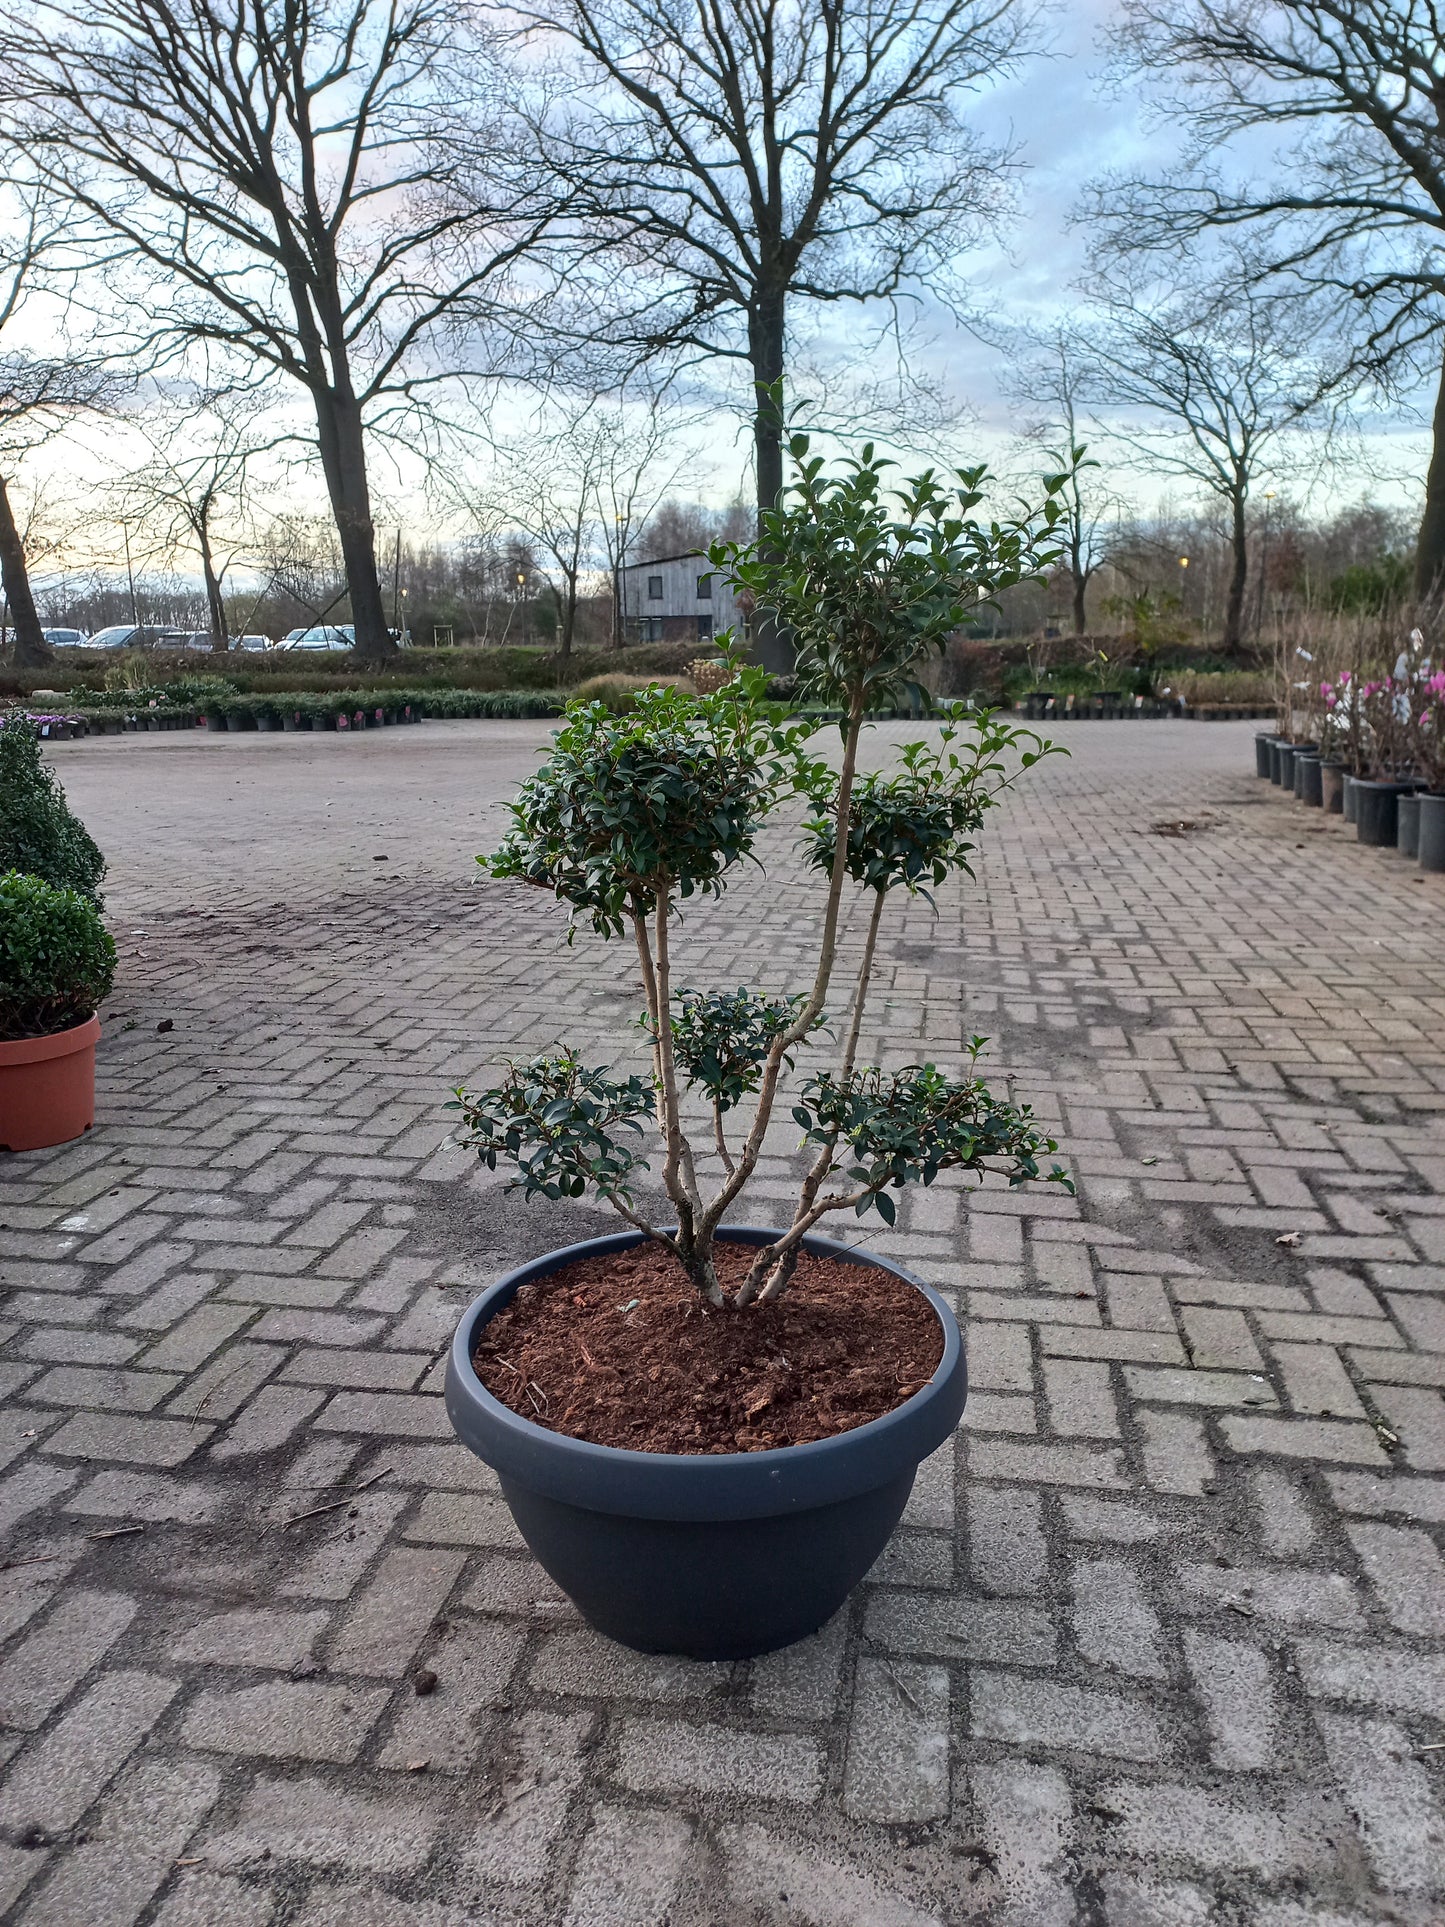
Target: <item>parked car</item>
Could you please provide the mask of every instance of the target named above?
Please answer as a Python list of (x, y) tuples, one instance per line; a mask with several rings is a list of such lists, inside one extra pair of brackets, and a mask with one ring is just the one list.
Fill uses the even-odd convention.
[(114, 625), (95, 633), (84, 646), (95, 649), (118, 649), (147, 646), (154, 641), (157, 632), (143, 627), (131, 625)]
[(46, 643), (53, 647), (84, 647), (89, 645), (90, 639), (84, 631), (71, 628), (44, 628), (41, 633)]
[(157, 632), (154, 645), (160, 649), (210, 652), (212, 648), (212, 638), (209, 631), (190, 631), (169, 630)]
[(230, 638), (229, 647), (233, 650), (251, 652), (261, 652), (268, 651), (275, 647), (270, 638), (263, 635), (253, 634)]
[(351, 626), (317, 625), (293, 630), (283, 639), (279, 646), (286, 650), (336, 652), (349, 651), (354, 648), (354, 630)]

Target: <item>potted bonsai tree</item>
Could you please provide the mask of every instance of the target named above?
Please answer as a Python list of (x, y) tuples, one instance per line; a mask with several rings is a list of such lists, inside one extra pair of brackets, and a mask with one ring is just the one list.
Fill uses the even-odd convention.
[[(924, 1062), (886, 1070), (859, 1059), (880, 923), (891, 900), (968, 873), (978, 828), (1003, 789), (1052, 746), (985, 713), (950, 707), (935, 738), (905, 746), (893, 770), (859, 767), (867, 715), (905, 697), (922, 662), (992, 594), (1047, 564), (1061, 478), (1049, 479), (1041, 508), (1004, 523), (975, 520), (986, 472), (917, 476), (890, 495), (872, 447), (830, 475), (800, 435), (790, 441), (798, 478), (754, 546), (715, 545), (709, 562), (792, 634), (799, 697), (843, 716), (837, 763), (811, 751), (812, 725), (765, 701), (766, 676), (729, 653), (732, 678), (706, 694), (654, 687), (620, 718), (598, 703), (571, 706), (549, 758), (512, 805), (513, 825), (487, 872), (551, 890), (602, 938), (631, 938), (645, 989), (646, 1072), (589, 1064), (570, 1046), (509, 1066), (495, 1088), (455, 1094), (465, 1138), (490, 1168), (507, 1161), (529, 1198), (600, 1197), (626, 1222), (621, 1232), (537, 1257), (483, 1293), (462, 1318), (448, 1366), (447, 1407), (461, 1439), (497, 1470), (519, 1528), (543, 1564), (599, 1629), (636, 1648), (720, 1659), (766, 1651), (817, 1630), (877, 1557), (904, 1508), (918, 1463), (955, 1430), (966, 1398), (964, 1350), (949, 1306), (898, 1266), (823, 1238), (816, 1229), (833, 1214), (895, 1222), (897, 1191), (949, 1171), (1070, 1184), (1029, 1111), (992, 1094), (978, 1073), (979, 1038), (957, 1072)], [(681, 908), (724, 891), (772, 813), (792, 805), (820, 890), (816, 950), (806, 982), (781, 992), (682, 985), (673, 958)], [(764, 1229), (739, 1216), (768, 1140), (792, 1119), (809, 1157), (787, 1222)], [(640, 1197), (649, 1132), (659, 1140), (665, 1215)], [(845, 913), (858, 898), (863, 936), (836, 997)]]
[(0, 876), (0, 1147), (17, 1153), (67, 1142), (90, 1128), (94, 1118), (94, 1052), (100, 1029), (96, 1011), (112, 985), (116, 962), (115, 947), (92, 902), (75, 890), (55, 887), (40, 877), (11, 870)]

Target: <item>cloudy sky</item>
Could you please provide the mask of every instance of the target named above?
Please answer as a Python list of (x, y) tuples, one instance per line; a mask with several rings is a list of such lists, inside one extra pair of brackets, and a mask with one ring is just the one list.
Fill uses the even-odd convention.
[[(1169, 156), (1169, 131), (1151, 123), (1138, 88), (1112, 89), (1105, 77), (1105, 34), (1114, 0), (1069, 0), (1041, 19), (1037, 37), (1048, 49), (977, 101), (974, 118), (986, 138), (1015, 146), (1019, 157), (1018, 214), (1004, 239), (977, 249), (964, 264), (982, 333), (961, 329), (939, 308), (921, 310), (922, 358), (937, 385), (965, 407), (967, 423), (938, 454), (1006, 462), (1015, 451), (1020, 412), (1005, 392), (1009, 356), (996, 343), (1012, 326), (1040, 326), (1080, 310), (1076, 285), (1085, 265), (1087, 235), (1070, 221), (1085, 182), (1108, 168), (1162, 168)], [(1420, 417), (1373, 421), (1362, 445), (1368, 463), (1332, 476), (1315, 490), (1312, 508), (1369, 497), (1409, 505), (1419, 496), (1426, 444)], [(124, 429), (109, 424), (89, 427), (29, 458), (28, 479), (43, 481), (53, 500), (128, 458)], [(720, 421), (682, 491), (718, 502), (739, 486), (746, 440), (735, 421)], [(376, 463), (379, 524), (400, 520), (417, 531), (436, 520), (411, 475), (392, 470), (384, 457)], [(1160, 484), (1142, 471), (1121, 466), (1109, 479), (1143, 509), (1160, 499)], [(1090, 429), (1091, 446), (1114, 470), (1128, 459), (1104, 423)], [(287, 482), (296, 506), (325, 510), (318, 477), (314, 489)], [(857, 315), (837, 308), (827, 312), (826, 329), (859, 329)], [(117, 529), (98, 526), (87, 540), (96, 554), (115, 544)], [(1176, 488), (1171, 500), (1186, 507)]]

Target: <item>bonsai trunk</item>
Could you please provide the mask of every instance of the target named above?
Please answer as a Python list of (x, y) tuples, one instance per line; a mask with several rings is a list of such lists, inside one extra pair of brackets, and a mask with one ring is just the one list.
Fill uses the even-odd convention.
[(363, 426), (360, 406), (353, 395), (329, 389), (315, 391), (320, 455), (341, 549), (355, 636), (355, 653), (360, 660), (377, 664), (394, 654), (395, 646), (388, 631), (375, 556), (375, 538), (365, 461)]
[(1445, 361), (1443, 361), (1434, 411), (1432, 451), (1427, 473), (1425, 506), (1417, 542), (1414, 572), (1415, 594), (1422, 600), (1432, 600), (1445, 586)]
[(1242, 487), (1236, 487), (1231, 493), (1232, 522), (1231, 531), (1232, 569), (1227, 599), (1224, 631), (1222, 645), (1226, 652), (1238, 654), (1242, 646), (1244, 611), (1248, 569), (1247, 539), (1245, 517), (1245, 495)]
[(53, 659), (42, 633), (29, 582), (23, 541), (14, 519), (4, 478), (0, 475), (0, 578), (15, 630), (13, 661), (17, 668), (39, 668)]

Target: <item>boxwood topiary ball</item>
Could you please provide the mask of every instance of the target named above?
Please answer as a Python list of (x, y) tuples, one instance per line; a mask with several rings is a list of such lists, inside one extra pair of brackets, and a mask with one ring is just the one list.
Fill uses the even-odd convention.
[(115, 945), (93, 904), (75, 890), (55, 887), (39, 877), (11, 870), (0, 876), (0, 1041), (52, 1035), (86, 1022), (111, 990), (116, 967)]

